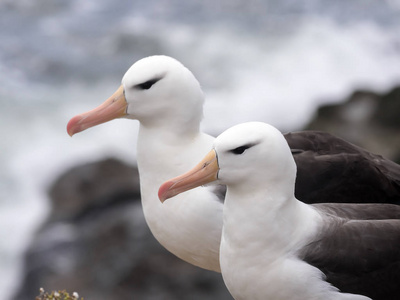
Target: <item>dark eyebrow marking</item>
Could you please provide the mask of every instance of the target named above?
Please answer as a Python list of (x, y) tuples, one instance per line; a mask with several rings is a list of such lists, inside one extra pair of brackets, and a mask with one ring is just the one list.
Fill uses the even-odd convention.
[(142, 83), (135, 85), (134, 87), (138, 89), (146, 90), (150, 89), (153, 85), (161, 79), (164, 77), (158, 77), (146, 81)]
[(252, 147), (257, 144), (245, 144), (247, 145), (240, 146), (231, 150), (228, 151), (232, 153), (234, 153), (232, 154), (238, 155), (242, 154), (248, 149)]

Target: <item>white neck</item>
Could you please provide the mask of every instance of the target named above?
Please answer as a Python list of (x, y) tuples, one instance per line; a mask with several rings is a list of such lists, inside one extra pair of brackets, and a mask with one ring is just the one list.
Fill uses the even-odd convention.
[[(297, 200), (292, 196), (279, 199), (274, 195), (273, 191), (268, 192), (259, 192), (259, 195), (253, 193), (251, 197), (246, 197), (239, 193), (232, 193), (231, 188), (228, 187), (223, 216), (224, 223), (223, 233), (226, 242), (228, 240), (234, 249), (242, 249), (243, 253), (237, 255), (248, 255), (249, 251), (255, 250), (265, 252), (262, 257), (263, 261), (269, 260), (273, 261), (281, 254), (303, 246), (302, 241), (308, 237), (312, 237), (317, 230), (317, 226), (321, 221), (319, 214), (311, 207)], [(261, 247), (260, 241), (267, 248)]]
[(369, 299), (358, 295), (344, 294), (340, 293), (328, 283), (324, 281), (322, 272), (297, 258), (296, 252), (311, 241), (316, 234), (322, 221), (321, 216), (311, 207), (297, 200), (292, 196), (284, 196), (279, 199), (271, 190), (269, 194), (265, 191), (251, 198), (244, 198), (241, 194), (231, 193), (229, 186), (224, 209), (224, 224), (220, 254), (220, 259), (222, 274), (226, 285), (235, 299), (275, 299), (286, 300), (339, 299)]
[(158, 188), (165, 181), (189, 170), (211, 149), (213, 138), (197, 131), (176, 134), (159, 128), (151, 128), (140, 125), (138, 140), (137, 158), (140, 178), (143, 210), (147, 223), (156, 239), (173, 254), (190, 263), (203, 268), (219, 272), (219, 249), (222, 226), (222, 213), (223, 205), (216, 200), (216, 196), (207, 188), (201, 187), (187, 192), (168, 200), (162, 204), (158, 198)]

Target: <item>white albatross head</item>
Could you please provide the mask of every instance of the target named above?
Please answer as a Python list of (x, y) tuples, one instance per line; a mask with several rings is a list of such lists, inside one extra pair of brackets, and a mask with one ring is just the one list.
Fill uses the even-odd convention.
[(67, 126), (67, 131), (70, 136), (89, 128), (117, 118), (127, 118), (139, 120), (142, 125), (153, 127), (159, 126), (176, 130), (198, 130), (200, 122), (203, 116), (202, 111), (204, 97), (199, 83), (191, 72), (178, 61), (168, 56), (151, 56), (142, 59), (133, 64), (123, 76), (122, 83), (115, 93), (99, 106), (92, 110), (74, 117), (70, 120)]
[(283, 135), (273, 126), (260, 122), (248, 122), (231, 127), (216, 138), (213, 148), (200, 163), (188, 172), (165, 182), (159, 189), (159, 199), (163, 202), (167, 199), (190, 189), (213, 182), (226, 185), (230, 188), (234, 188), (247, 194), (254, 190), (269, 188), (270, 189), (285, 189), (287, 193), (294, 194), (294, 185), (296, 173), (296, 166), (289, 147)]

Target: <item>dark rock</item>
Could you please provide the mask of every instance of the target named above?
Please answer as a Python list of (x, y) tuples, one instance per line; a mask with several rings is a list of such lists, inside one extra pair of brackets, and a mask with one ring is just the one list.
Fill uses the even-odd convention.
[(71, 169), (64, 174), (54, 182), (49, 191), (49, 195), (51, 199), (52, 211), (50, 217), (55, 220), (76, 218), (86, 213), (94, 210), (103, 208), (109, 205), (115, 205), (115, 201), (123, 201), (126, 199), (135, 199), (140, 200), (140, 193), (139, 176), (137, 170), (115, 159), (107, 159), (98, 162)]
[(146, 223), (142, 212), (137, 169), (114, 159), (108, 159), (98, 162), (72, 168), (55, 181), (49, 192), (52, 203), (52, 212), (34, 238), (26, 254), (24, 278), (14, 300), (32, 300), (38, 294), (39, 288), (43, 287), (46, 291), (59, 290), (77, 291), (85, 299), (101, 300), (134, 299), (232, 299), (225, 287), (220, 274), (200, 269), (182, 261), (165, 250), (153, 237)]
[(400, 130), (400, 87), (397, 87), (387, 94), (382, 96), (378, 104), (376, 111), (372, 117), (373, 121), (386, 127), (395, 129)]
[(400, 87), (396, 87), (387, 93), (381, 94), (369, 91), (359, 91), (355, 92), (347, 99), (342, 103), (322, 106), (318, 110), (313, 120), (306, 126), (305, 130), (314, 130), (327, 131), (342, 138), (366, 149), (374, 153), (383, 155), (383, 156), (400, 163)]

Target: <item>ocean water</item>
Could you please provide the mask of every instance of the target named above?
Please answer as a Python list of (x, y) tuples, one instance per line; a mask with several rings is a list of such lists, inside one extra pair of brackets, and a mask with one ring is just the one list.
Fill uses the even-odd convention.
[(154, 54), (165, 54), (175, 57), (191, 69), (202, 85), (206, 95), (205, 116), (202, 126), (205, 131), (215, 135), (232, 125), (245, 121), (256, 120), (268, 122), (285, 131), (302, 129), (320, 104), (341, 101), (357, 88), (383, 92), (400, 83), (400, 1), (344, 0), (330, 1), (316, 0), (184, 1), (173, 0), (155, 1), (69, 0), (0, 0), (0, 289), (0, 300), (9, 298), (17, 286), (21, 274), (22, 256), (35, 231), (46, 218), (49, 211), (48, 188), (56, 177), (73, 165), (109, 156), (117, 157), (135, 164), (135, 146), (138, 125), (136, 121), (117, 120), (86, 131), (71, 138), (67, 135), (65, 127), (70, 117), (99, 105), (117, 88), (124, 73), (135, 60)]

